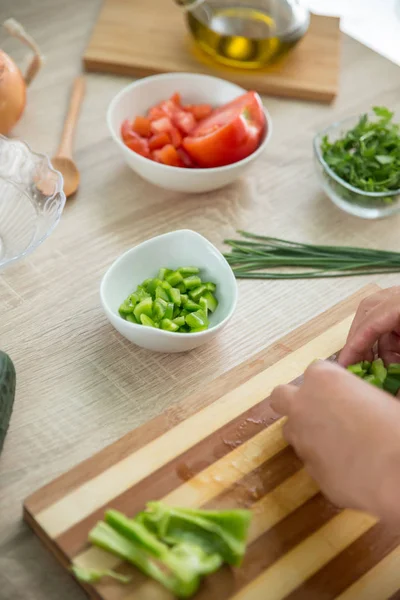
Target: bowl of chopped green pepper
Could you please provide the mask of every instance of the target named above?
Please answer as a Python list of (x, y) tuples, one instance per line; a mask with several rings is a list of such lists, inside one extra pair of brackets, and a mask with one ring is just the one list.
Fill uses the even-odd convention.
[(191, 350), (213, 339), (228, 322), (234, 312), (237, 301), (237, 283), (230, 266), (219, 250), (200, 234), (189, 230), (179, 230), (155, 237), (129, 250), (115, 261), (107, 271), (101, 283), (100, 296), (105, 313), (112, 325), (126, 338), (141, 347), (158, 352), (182, 352)]
[(394, 122), (394, 113), (383, 107), (374, 107), (371, 113), (337, 122), (316, 135), (314, 139), (314, 156), (317, 175), (324, 190), (331, 200), (340, 208), (350, 214), (367, 219), (388, 217), (400, 211), (400, 125)]

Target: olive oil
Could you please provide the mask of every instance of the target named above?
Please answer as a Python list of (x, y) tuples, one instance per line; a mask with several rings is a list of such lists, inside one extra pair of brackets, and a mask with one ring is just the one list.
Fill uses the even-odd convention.
[[(216, 60), (229, 66), (251, 69), (260, 68), (271, 62), (283, 53), (290, 49), (304, 34), (308, 26), (309, 17), (308, 12), (303, 9), (293, 12), (287, 0), (280, 0), (280, 4), (275, 1), (258, 2), (259, 6), (254, 6), (244, 3), (236, 5), (228, 4), (222, 0), (218, 2), (204, 2), (187, 13), (188, 25), (196, 42), (201, 49)], [(300, 21), (295, 19), (300, 16)]]

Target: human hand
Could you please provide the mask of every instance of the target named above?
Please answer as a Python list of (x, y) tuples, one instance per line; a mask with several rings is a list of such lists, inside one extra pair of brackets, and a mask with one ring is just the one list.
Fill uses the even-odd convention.
[(278, 386), (271, 395), (271, 406), (277, 413), (288, 417), (284, 427), (284, 436), (304, 462), (307, 469), (326, 495), (337, 505), (364, 510), (383, 518), (400, 524), (400, 516), (397, 500), (400, 490), (400, 403), (385, 393), (363, 381), (335, 364), (319, 361), (307, 368), (303, 384), (298, 388), (291, 385)]
[(373, 360), (374, 346), (378, 343), (378, 355), (384, 360), (385, 364), (400, 363), (400, 285), (380, 291), (368, 297), (361, 302), (353, 322), (345, 345), (338, 359), (339, 364), (346, 366), (364, 360)]

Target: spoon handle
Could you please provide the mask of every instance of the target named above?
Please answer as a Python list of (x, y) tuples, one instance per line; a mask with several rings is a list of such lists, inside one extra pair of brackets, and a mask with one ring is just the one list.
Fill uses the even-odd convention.
[(68, 112), (65, 121), (61, 141), (57, 153), (58, 156), (72, 158), (72, 153), (73, 139), (81, 105), (85, 92), (85, 80), (83, 76), (77, 76), (74, 81)]

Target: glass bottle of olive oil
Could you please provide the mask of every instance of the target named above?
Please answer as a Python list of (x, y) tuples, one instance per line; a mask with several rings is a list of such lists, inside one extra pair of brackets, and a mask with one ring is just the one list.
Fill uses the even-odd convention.
[(230, 66), (251, 69), (264, 67), (290, 48), (307, 32), (309, 21), (309, 11), (296, 0), (174, 0), (186, 9), (188, 25), (194, 39), (201, 49), (218, 61)]

